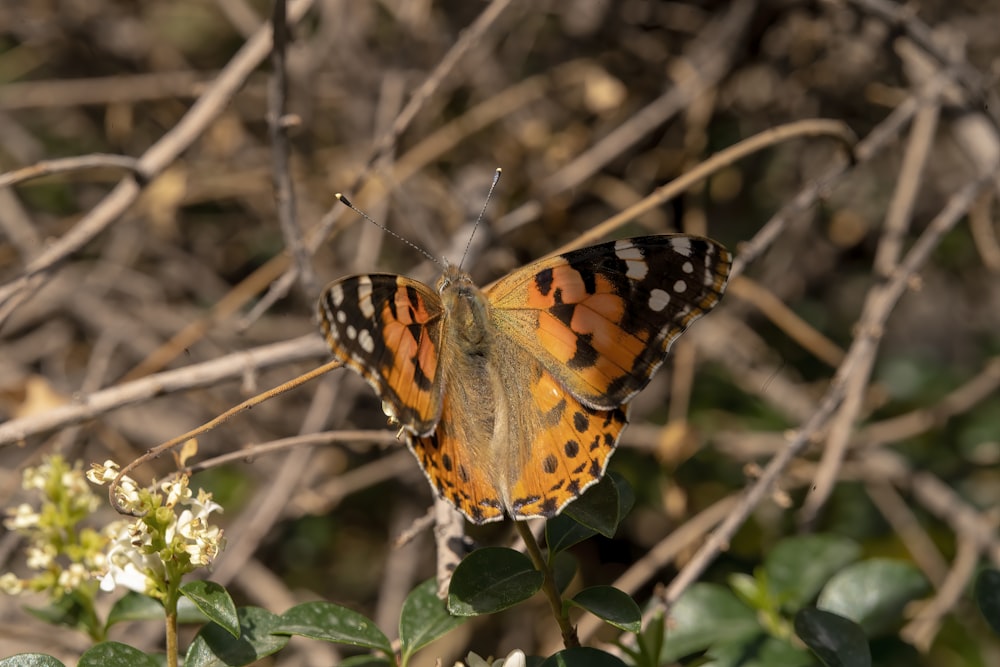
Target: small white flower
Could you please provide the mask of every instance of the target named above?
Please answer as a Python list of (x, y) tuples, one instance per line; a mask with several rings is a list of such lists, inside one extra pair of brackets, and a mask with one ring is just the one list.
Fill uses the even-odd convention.
[(24, 591), (24, 582), (11, 572), (0, 575), (0, 592), (10, 595), (18, 595)]
[(35, 489), (40, 490), (44, 490), (51, 472), (51, 465), (46, 461), (38, 466), (26, 468), (22, 474), (22, 489), (29, 490)]
[(4, 526), (9, 530), (24, 530), (36, 527), (39, 523), (40, 516), (32, 506), (26, 503), (23, 503), (13, 510), (8, 510), (8, 517), (4, 522)]
[(27, 565), (30, 569), (39, 570), (43, 570), (48, 569), (53, 562), (57, 554), (56, 548), (51, 544), (39, 544), (26, 547), (27, 561)]
[(89, 571), (80, 563), (71, 563), (68, 567), (64, 569), (59, 573), (58, 580), (58, 585), (62, 587), (64, 591), (68, 593), (80, 587), (86, 581), (90, 579), (91, 575)]

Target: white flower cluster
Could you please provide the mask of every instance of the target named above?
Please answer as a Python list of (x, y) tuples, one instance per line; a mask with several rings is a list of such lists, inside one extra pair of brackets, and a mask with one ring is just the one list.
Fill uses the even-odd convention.
[(25, 502), (8, 511), (3, 525), (9, 530), (20, 534), (26, 538), (26, 567), (37, 574), (27, 579), (21, 579), (11, 571), (0, 575), (0, 592), (16, 596), (27, 590), (38, 592), (47, 591), (56, 598), (76, 591), (106, 569), (107, 562), (103, 548), (107, 541), (97, 531), (80, 526), (99, 506), (100, 500), (90, 489), (79, 464), (71, 466), (59, 456), (45, 458), (38, 466), (26, 468), (22, 474), (22, 488), (38, 497), (37, 507)]
[[(211, 499), (211, 495), (202, 490), (195, 496), (189, 487), (187, 476), (163, 482), (154, 490), (141, 489), (135, 481), (125, 476), (118, 487), (118, 497), (124, 506), (140, 511), (143, 515), (131, 522), (117, 522), (107, 554), (108, 568), (101, 580), (101, 590), (112, 591), (117, 585), (142, 593), (156, 596), (178, 582), (180, 576), (198, 567), (209, 566), (223, 547), (223, 530), (208, 523), (211, 512), (221, 512), (222, 507)], [(110, 460), (101, 465), (95, 463), (86, 476), (96, 484), (109, 484), (119, 473), (119, 466)]]

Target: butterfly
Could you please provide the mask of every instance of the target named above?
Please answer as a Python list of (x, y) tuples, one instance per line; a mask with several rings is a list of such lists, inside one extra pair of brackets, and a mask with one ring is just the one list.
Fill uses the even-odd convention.
[(693, 322), (718, 304), (727, 282), (733, 255), (713, 240), (689, 235), (654, 235), (602, 243), (530, 263), (481, 290), (461, 268), (448, 264), (434, 288), (401, 275), (375, 274), (344, 277), (327, 285), (318, 303), (322, 330), (334, 357), (361, 375), (381, 398), (383, 410), (400, 431), (433, 487), (473, 523), (553, 517), (602, 477), (628, 419), (628, 402), (647, 384), (664, 361), (671, 345)]

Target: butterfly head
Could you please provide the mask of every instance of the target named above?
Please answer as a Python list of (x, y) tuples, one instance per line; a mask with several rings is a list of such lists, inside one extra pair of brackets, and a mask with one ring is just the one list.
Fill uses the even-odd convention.
[(452, 329), (458, 333), (458, 338), (455, 342), (463, 348), (466, 353), (475, 354), (477, 349), (487, 344), (489, 337), (489, 301), (483, 293), (474, 283), (469, 275), (456, 266), (448, 264), (438, 281), (436, 287), (440, 297), (445, 316), (456, 326)]

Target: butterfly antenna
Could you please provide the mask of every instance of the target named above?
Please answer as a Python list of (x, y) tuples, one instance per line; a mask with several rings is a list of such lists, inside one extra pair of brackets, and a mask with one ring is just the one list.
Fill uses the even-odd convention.
[(442, 265), (441, 261), (436, 258), (422, 248), (387, 227), (383, 224), (375, 220), (366, 213), (355, 206), (347, 197), (340, 193), (335, 193), (335, 198), (368, 221), (375, 225), (391, 236), (394, 237), (422, 254), (436, 264)]
[(472, 244), (472, 240), (479, 225), (484, 216), (496, 186), (501, 176), (502, 172), (502, 168), (497, 168), (491, 185), (488, 192), (482, 208), (474, 223), (473, 229), (471, 233), (459, 264), (459, 268), (461, 268)]

